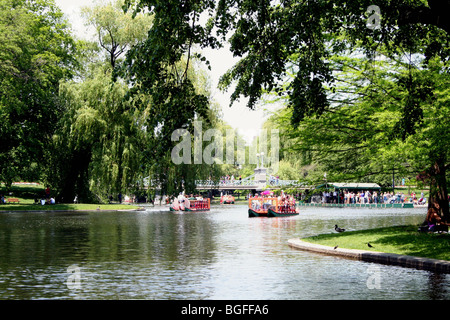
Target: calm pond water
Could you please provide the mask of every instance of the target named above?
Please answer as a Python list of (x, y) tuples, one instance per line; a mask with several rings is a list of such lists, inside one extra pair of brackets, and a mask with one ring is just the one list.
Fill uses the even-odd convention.
[[(353, 230), (395, 225), (422, 223), (425, 213), (423, 209), (313, 208), (303, 207), (300, 216), (281, 218), (248, 218), (245, 204), (224, 207), (214, 205), (210, 212), (178, 214), (150, 207), (143, 212), (116, 212), (0, 213), (0, 299), (223, 299), (227, 300), (250, 299), (450, 299), (450, 276), (426, 271), (363, 262), (305, 252), (290, 248), (287, 239), (331, 232), (335, 224)], [(369, 276), (378, 276), (378, 288), (368, 288)]]

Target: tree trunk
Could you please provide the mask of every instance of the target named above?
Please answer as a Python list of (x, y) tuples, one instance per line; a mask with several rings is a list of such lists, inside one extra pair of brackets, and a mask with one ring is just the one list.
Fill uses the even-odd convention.
[(91, 197), (89, 189), (88, 172), (90, 163), (92, 158), (92, 154), (89, 148), (74, 152), (72, 159), (68, 160), (70, 163), (68, 171), (61, 181), (60, 201), (67, 203), (73, 203), (75, 196), (78, 196), (78, 201), (87, 203), (90, 202)]
[(446, 175), (445, 158), (439, 158), (433, 165), (430, 170), (430, 194), (428, 208), (430, 208), (433, 203), (437, 202), (440, 207), (440, 214), (444, 221), (450, 221), (449, 210), (448, 192), (447, 188)]

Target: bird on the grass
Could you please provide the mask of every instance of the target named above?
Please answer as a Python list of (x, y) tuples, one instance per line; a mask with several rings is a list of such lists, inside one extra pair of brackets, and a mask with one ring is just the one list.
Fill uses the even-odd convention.
[(344, 232), (345, 230), (346, 229), (340, 228), (337, 226), (339, 225), (335, 225), (335, 231), (340, 232)]
[(337, 244), (334, 248), (335, 251), (338, 247), (338, 246)]
[(373, 246), (369, 243), (367, 243), (367, 244), (369, 248), (373, 248)]

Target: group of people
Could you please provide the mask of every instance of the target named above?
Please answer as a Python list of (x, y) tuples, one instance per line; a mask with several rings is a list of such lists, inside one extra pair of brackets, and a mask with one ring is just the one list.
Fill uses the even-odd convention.
[(177, 198), (179, 202), (184, 202), (186, 199), (191, 200), (203, 200), (203, 196), (201, 195), (195, 195), (191, 194), (188, 196), (183, 193), (179, 193), (178, 197)]
[(236, 180), (240, 181), (242, 180), (242, 176), (236, 177), (233, 175), (225, 175), (227, 176), (222, 176), (220, 181), (221, 181), (222, 184), (233, 184)]
[(408, 196), (403, 193), (383, 192), (372, 191), (367, 190), (357, 191), (347, 191), (339, 192), (335, 190), (331, 192), (329, 191), (324, 191), (322, 194), (322, 203), (333, 203), (356, 204), (375, 204), (402, 203), (409, 202), (422, 205), (426, 204), (426, 200), (422, 192), (420, 198), (417, 198), (415, 192)]
[(285, 194), (282, 190), (279, 196), (274, 195), (273, 192), (268, 194), (256, 194), (253, 198), (252, 196), (251, 205), (252, 209), (257, 210), (268, 210), (270, 206), (277, 205), (279, 211), (295, 210), (296, 203), (294, 195)]
[(35, 200), (35, 204), (37, 203), (40, 203), (42, 205), (51, 204), (55, 204), (56, 202), (54, 197), (52, 197), (45, 199), (46, 198), (41, 198), (38, 202), (36, 198)]
[(225, 195), (221, 195), (220, 202), (222, 204), (232, 204), (236, 201), (235, 200), (234, 196), (226, 194)]
[(270, 175), (269, 178), (269, 184), (272, 185), (278, 185), (279, 181), (279, 176)]
[(191, 194), (187, 196), (183, 193), (179, 193), (178, 197), (173, 197), (173, 198), (170, 205), (173, 209), (178, 210), (184, 210), (185, 208), (206, 209), (207, 205), (207, 198), (205, 199), (200, 195), (195, 195)]
[(39, 204), (44, 205), (48, 204), (49, 205), (56, 204), (56, 201), (54, 197), (50, 195), (50, 187), (47, 186), (45, 190), (44, 195), (38, 201), (38, 197), (34, 199), (34, 204)]
[(172, 197), (172, 199), (171, 200), (168, 196), (166, 199), (167, 203), (171, 202), (170, 201), (170, 199), (172, 203), (175, 202), (182, 204), (185, 202), (192, 200), (203, 200), (203, 197), (200, 195), (195, 195), (191, 194), (188, 196), (183, 193), (178, 193), (180, 194), (176, 197)]

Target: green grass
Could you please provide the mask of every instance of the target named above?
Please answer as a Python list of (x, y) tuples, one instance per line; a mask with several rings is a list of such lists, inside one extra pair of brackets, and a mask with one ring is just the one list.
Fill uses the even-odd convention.
[(37, 210), (41, 211), (60, 210), (97, 210), (97, 207), (104, 211), (111, 210), (130, 210), (137, 209), (137, 207), (132, 205), (122, 204), (64, 204), (46, 205), (34, 204), (35, 199), (40, 199), (46, 189), (42, 184), (38, 185), (15, 184), (7, 191), (4, 184), (0, 184), (0, 194), (4, 195), (5, 199), (12, 198), (18, 198), (20, 202), (19, 204), (15, 203), (9, 204), (0, 204), (0, 211), (33, 211)]
[(44, 186), (42, 184), (38, 185), (27, 185), (13, 184), (8, 191), (5, 186), (2, 182), (0, 185), (0, 194), (6, 198), (4, 199), (13, 198), (18, 198), (21, 204), (33, 204), (35, 198), (39, 198), (44, 194), (45, 190)]
[[(337, 245), (341, 248), (365, 250), (379, 252), (391, 253), (436, 259), (446, 260), (450, 260), (450, 234), (421, 233), (417, 232), (418, 226), (399, 226), (357, 231), (353, 231), (333, 234), (325, 234), (301, 239), (304, 241), (333, 247)], [(371, 244), (373, 248), (368, 248), (367, 243)]]
[(102, 211), (115, 210), (133, 210), (139, 208), (133, 205), (117, 204), (63, 204), (45, 205), (43, 206), (39, 204), (21, 204), (4, 204), (0, 205), (0, 211), (37, 211), (66, 210), (97, 210), (98, 208)]

